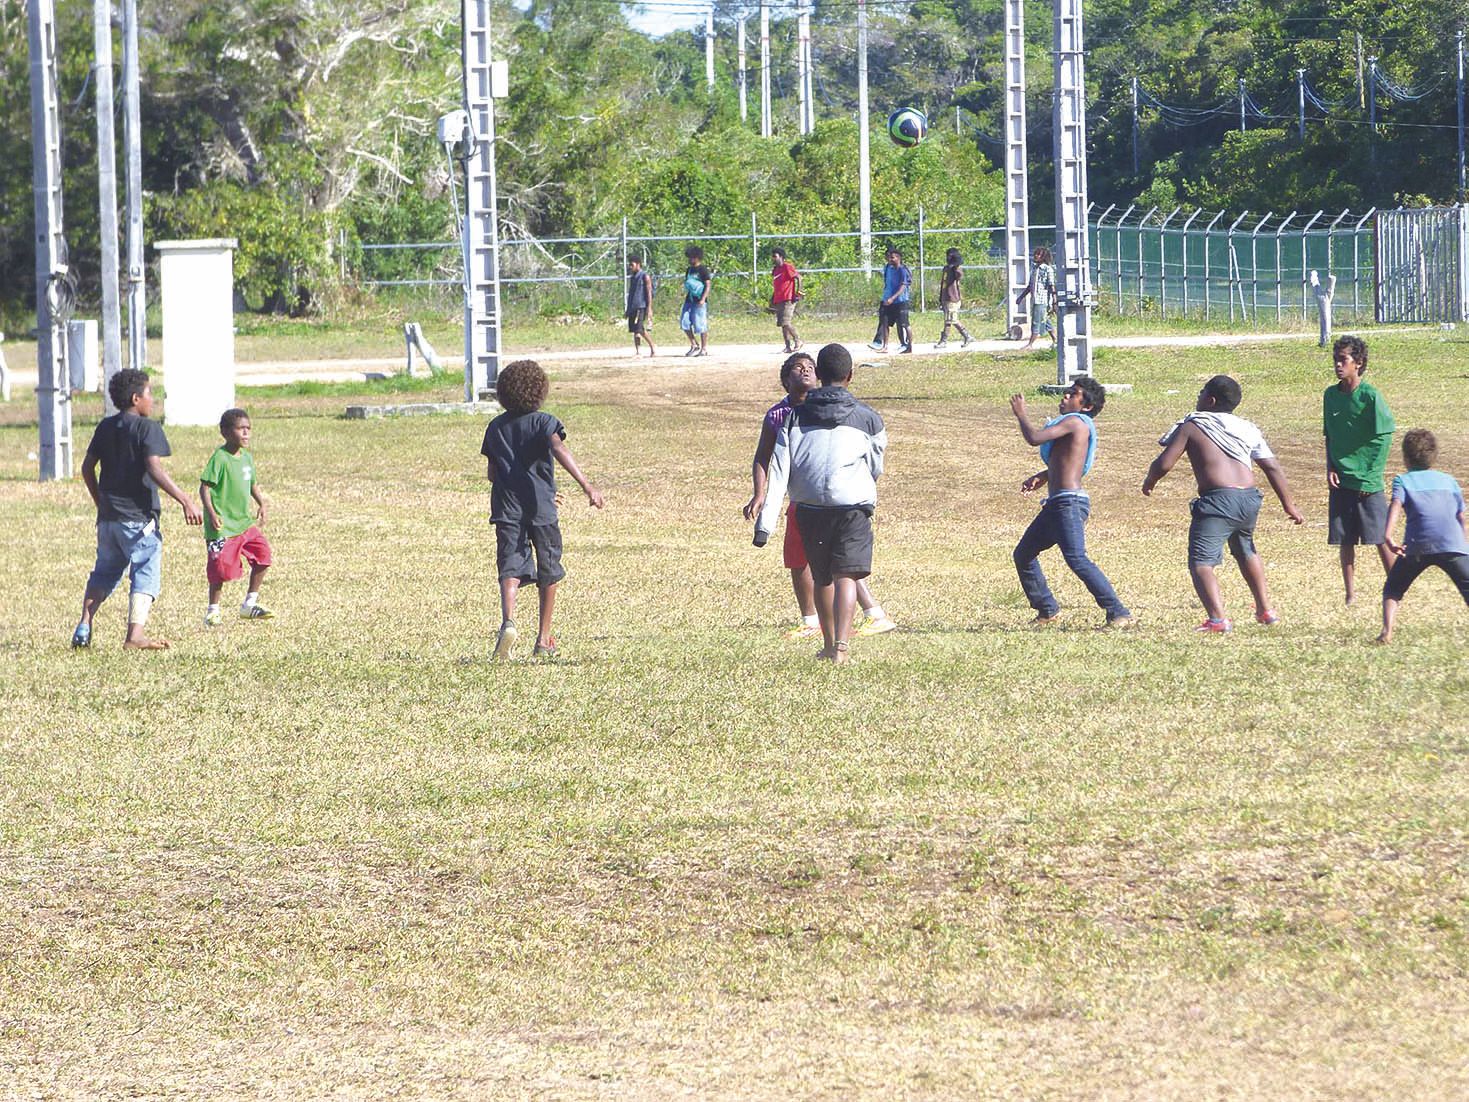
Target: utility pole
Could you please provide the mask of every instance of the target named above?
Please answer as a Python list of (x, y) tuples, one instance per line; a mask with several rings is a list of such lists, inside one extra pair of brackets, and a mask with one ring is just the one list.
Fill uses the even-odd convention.
[(1239, 77), (1238, 82), (1239, 116), (1239, 129), (1242, 133), (1246, 131), (1246, 85), (1244, 77)]
[(122, 367), (119, 284), (118, 229), (113, 97), (111, 0), (93, 0), (94, 61), (98, 175), (99, 228), (101, 261), (103, 373), (103, 392), (107, 392), (107, 384)]
[(1028, 210), (1028, 170), (1024, 22), (1024, 0), (1004, 0), (1004, 75), (1005, 79), (1004, 164), (1006, 195), (1006, 337), (1019, 340), (1025, 333), (1032, 303), (1020, 304), (1016, 299), (1028, 284), (1030, 257)]
[(796, 57), (797, 81), (798, 134), (807, 135), (808, 100), (807, 53), (809, 31), (805, 3), (801, 0), (797, 0), (796, 8), (797, 16), (797, 46)]
[(714, 42), (715, 38), (714, 23), (714, 10), (712, 6), (706, 11), (705, 46), (706, 87), (708, 91), (712, 93), (715, 81), (714, 68)]
[(140, 75), (136, 0), (123, 0), (123, 84), (126, 157), (127, 253), (127, 282), (129, 366), (138, 371), (146, 365), (146, 272), (143, 239), (141, 164)]
[(772, 138), (771, 95), (771, 73), (770, 24), (769, 6), (767, 0), (760, 0), (759, 12), (760, 30), (761, 109), (761, 137)]
[(1298, 97), (1298, 126), (1300, 139), (1304, 142), (1305, 136), (1305, 69), (1297, 69)]
[(1456, 82), (1457, 120), (1457, 197), (1460, 204), (1465, 203), (1466, 189), (1465, 127), (1465, 74), (1464, 31), (1459, 31), (1456, 36), (1457, 73)]
[(738, 22), (737, 39), (738, 71), (738, 84), (740, 115), (742, 123), (747, 121), (747, 75), (746, 52), (746, 21), (742, 19)]
[(475, 401), (479, 387), (493, 388), (498, 376), (502, 327), (500, 282), (494, 98), (507, 92), (508, 76), (505, 62), (492, 61), (491, 0), (467, 0), (463, 9), (463, 95), (467, 122), (464, 136), (466, 197), (463, 245), (465, 260), (465, 401)]
[(811, 17), (815, 2), (808, 1), (805, 7), (804, 22), (804, 29), (801, 35), (805, 81), (804, 100), (806, 111), (804, 123), (805, 133), (810, 134), (814, 129), (815, 114), (814, 91), (814, 57), (811, 30)]
[(867, 56), (868, 32), (866, 0), (857, 0), (857, 55), (859, 151), (859, 235), (862, 269), (865, 277), (870, 279), (872, 272), (872, 250), (870, 168), (869, 101)]
[(28, 27), (32, 128), (38, 378), (39, 478), (45, 481), (72, 477), (72, 447), (69, 378), (65, 357), (65, 314), (69, 306), (64, 286), (69, 273), (63, 229), (61, 142), (56, 57), (56, 26), (53, 0), (29, 0)]
[(1365, 88), (1363, 54), (1363, 43), (1361, 33), (1357, 32), (1355, 36), (1356, 68), (1357, 81), (1359, 93), (1359, 110), (1365, 110)]
[(1092, 303), (1089, 268), (1088, 218), (1083, 15), (1083, 0), (1054, 0), (1053, 36), (1055, 102), (1053, 119), (1057, 240), (1057, 384), (1068, 385), (1076, 376), (1092, 374), (1092, 348), (1090, 338)]
[(1140, 149), (1139, 84), (1138, 76), (1134, 76), (1131, 81), (1132, 131), (1133, 174), (1135, 178), (1140, 175)]
[(1375, 168), (1376, 160), (1376, 133), (1377, 117), (1376, 110), (1377, 56), (1369, 56), (1368, 61), (1368, 74), (1367, 93), (1369, 120), (1369, 144), (1370, 162)]

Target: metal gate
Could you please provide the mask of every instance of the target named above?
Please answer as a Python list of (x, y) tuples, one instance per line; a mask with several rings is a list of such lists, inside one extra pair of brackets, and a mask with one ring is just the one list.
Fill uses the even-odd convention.
[(1381, 210), (1375, 221), (1375, 321), (1380, 322), (1444, 323), (1466, 320), (1466, 264), (1469, 260), (1469, 241), (1465, 235), (1465, 207)]

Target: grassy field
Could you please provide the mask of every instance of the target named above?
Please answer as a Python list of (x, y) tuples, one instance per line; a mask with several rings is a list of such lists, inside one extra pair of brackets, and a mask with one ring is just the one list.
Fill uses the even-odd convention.
[[(122, 653), (123, 600), (104, 606), (93, 652), (66, 649), (92, 553), (92, 512), (82, 485), (34, 483), (34, 401), (25, 393), (0, 412), (0, 590), (8, 702), (0, 727), (0, 1097), (1012, 1098), (1463, 1097), (1469, 1094), (1469, 615), (1443, 576), (1427, 574), (1407, 598), (1392, 648), (1373, 648), (1380, 569), (1365, 561), (1361, 600), (1345, 609), (1326, 529), (1318, 412), (1330, 365), (1315, 348), (1282, 346), (1102, 352), (1098, 374), (1137, 387), (1104, 410), (1089, 548), (1141, 621), (1130, 634), (1094, 632), (1102, 616), (1052, 552), (1043, 560), (1065, 608), (1062, 630), (1034, 634), (1008, 556), (1037, 505), (1016, 490), (1034, 466), (1003, 400), (1051, 376), (1048, 357), (958, 357), (859, 370), (855, 389), (886, 416), (892, 443), (879, 506), (875, 590), (904, 630), (853, 645), (854, 665), (835, 671), (780, 635), (794, 612), (776, 547), (754, 550), (741, 515), (757, 418), (775, 397), (775, 360), (731, 372), (671, 361), (635, 370), (589, 365), (555, 375), (551, 402), (583, 467), (608, 496), (604, 513), (569, 504), (557, 663), (485, 661), (498, 613), (477, 418), (345, 422), (343, 392), (246, 394), (278, 561), (265, 594), (278, 619), (205, 630), (202, 542), (169, 507), (164, 588), (153, 625), (175, 645), (163, 656)], [(1232, 372), (1292, 478), (1309, 523), (1294, 529), (1268, 500), (1258, 536), (1284, 625), (1203, 639), (1183, 560), (1191, 483), (1180, 469), (1147, 500), (1137, 490), (1158, 438), (1213, 372)], [(1369, 377), (1390, 399), (1401, 427), (1435, 428), (1447, 470), (1469, 481), (1468, 347), (1461, 335), (1376, 338)], [(170, 470), (190, 485), (217, 437), (173, 428)], [(1225, 570), (1227, 607), (1248, 622), (1244, 584)], [(82, 405), (83, 442), (99, 407)]]

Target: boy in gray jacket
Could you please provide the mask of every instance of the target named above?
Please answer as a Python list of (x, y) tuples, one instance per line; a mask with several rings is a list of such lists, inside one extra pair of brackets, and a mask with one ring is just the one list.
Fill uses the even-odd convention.
[(874, 410), (856, 400), (847, 389), (853, 372), (850, 353), (838, 343), (822, 347), (817, 359), (818, 388), (808, 392), (803, 403), (793, 409), (777, 436), (770, 463), (767, 495), (756, 524), (754, 544), (764, 546), (778, 521), (783, 497), (787, 494), (796, 507), (796, 520), (811, 570), (824, 645), (816, 657), (839, 664), (846, 662), (855, 607), (856, 583), (871, 573), (872, 543), (871, 517), (876, 504), (876, 481), (882, 474), (886, 435), (882, 420)]

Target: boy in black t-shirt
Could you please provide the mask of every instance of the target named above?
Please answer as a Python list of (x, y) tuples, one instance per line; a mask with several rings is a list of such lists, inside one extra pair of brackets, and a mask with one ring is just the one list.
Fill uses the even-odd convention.
[(585, 478), (565, 444), (565, 428), (557, 418), (540, 410), (550, 386), (546, 374), (534, 360), (511, 362), (497, 378), (497, 397), (505, 412), (489, 423), (480, 452), (487, 460), (487, 476), (492, 483), (491, 520), (496, 529), (497, 564), (503, 616), (492, 655), (497, 659), (509, 658), (518, 635), (514, 620), (518, 588), (533, 581), (539, 588), (539, 626), (533, 656), (555, 657), (556, 646), (550, 630), (557, 583), (566, 574), (561, 565), (562, 540), (556, 511), (560, 496), (555, 489), (553, 459), (560, 464), (585, 492), (591, 505), (601, 510), (605, 502), (600, 492)]
[(203, 520), (198, 506), (178, 488), (162, 467), (161, 458), (172, 454), (161, 426), (151, 419), (154, 403), (148, 374), (142, 370), (123, 369), (109, 381), (109, 395), (120, 412), (101, 421), (94, 432), (83, 463), (82, 478), (97, 508), (97, 548), (95, 564), (87, 583), (80, 620), (71, 639), (75, 649), (91, 646), (93, 617), (127, 570), (130, 575), (130, 603), (124, 648), (152, 650), (168, 648), (168, 641), (146, 637), (143, 633), (152, 604), (161, 591), (160, 488), (182, 506), (187, 525), (199, 525)]

